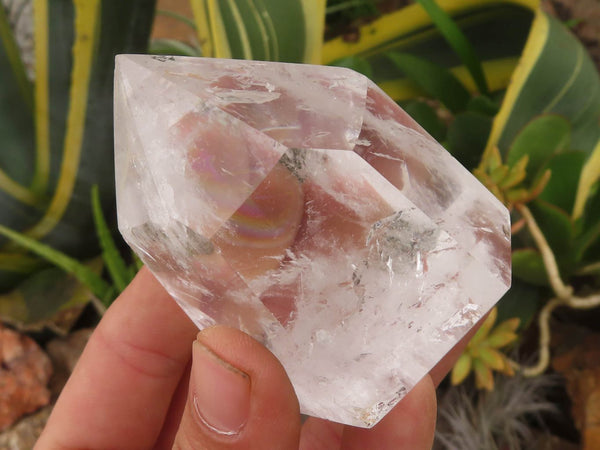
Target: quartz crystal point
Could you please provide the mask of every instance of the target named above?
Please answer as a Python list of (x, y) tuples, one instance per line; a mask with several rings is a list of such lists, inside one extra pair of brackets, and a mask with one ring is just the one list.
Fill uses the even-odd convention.
[(261, 341), (280, 359), (293, 383), (304, 413), (356, 426), (372, 427), (436, 364), (494, 304), (510, 286), (510, 216), (501, 203), (397, 105), (366, 77), (344, 68), (232, 60), (134, 55), (118, 55), (115, 78), (115, 124), (116, 174), (119, 228), (125, 239), (200, 329), (217, 323), (237, 327)]

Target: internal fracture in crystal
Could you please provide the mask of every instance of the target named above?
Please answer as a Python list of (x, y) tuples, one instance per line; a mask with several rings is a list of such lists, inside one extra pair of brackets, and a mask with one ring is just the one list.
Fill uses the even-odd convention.
[(435, 365), (495, 303), (510, 286), (510, 228), (508, 211), (482, 185), (369, 79), (345, 68), (216, 59), (119, 55), (115, 76), (115, 149), (119, 229), (126, 240), (200, 329), (219, 323), (239, 328), (264, 343), (282, 362), (294, 386), (304, 413), (356, 426), (372, 427)]

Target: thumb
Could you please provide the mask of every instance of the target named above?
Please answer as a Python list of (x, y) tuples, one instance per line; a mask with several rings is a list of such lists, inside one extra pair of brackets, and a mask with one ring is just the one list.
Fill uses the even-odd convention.
[(193, 345), (193, 358), (187, 402), (173, 448), (182, 449), (298, 449), (300, 428), (300, 418), (298, 402), (291, 384), (281, 364), (265, 347), (241, 331), (219, 326), (201, 331)]

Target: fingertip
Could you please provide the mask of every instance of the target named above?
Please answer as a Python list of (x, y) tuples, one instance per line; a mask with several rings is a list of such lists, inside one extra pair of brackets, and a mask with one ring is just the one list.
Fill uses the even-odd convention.
[(298, 403), (292, 386), (281, 364), (263, 345), (241, 331), (217, 325), (200, 332), (194, 345), (192, 370), (187, 405), (175, 443), (183, 447), (182, 442), (193, 447), (227, 448), (297, 448), (300, 428), (300, 417)]
[(192, 396), (195, 413), (205, 427), (217, 434), (225, 436), (235, 436), (241, 433), (248, 420), (250, 409), (250, 397), (251, 391), (250, 376), (223, 359), (209, 348), (197, 340), (193, 346), (193, 362), (191, 378)]

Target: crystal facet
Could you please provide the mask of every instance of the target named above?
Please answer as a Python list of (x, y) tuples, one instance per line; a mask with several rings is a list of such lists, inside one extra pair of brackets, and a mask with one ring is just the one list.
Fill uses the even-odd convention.
[(115, 138), (119, 231), (200, 329), (217, 323), (236, 327), (259, 339), (280, 359), (292, 381), (304, 413), (352, 425), (370, 427), (382, 418), (454, 345), (493, 305), (510, 286), (510, 227), (507, 209), (370, 80), (345, 68), (216, 59), (118, 55), (115, 79)]

